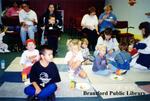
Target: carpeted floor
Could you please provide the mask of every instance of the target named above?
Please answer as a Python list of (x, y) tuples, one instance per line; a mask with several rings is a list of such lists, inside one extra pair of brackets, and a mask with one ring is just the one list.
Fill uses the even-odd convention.
[[(57, 56), (54, 58), (54, 62), (56, 63), (60, 73), (62, 81), (58, 84), (59, 88), (57, 92), (56, 91), (57, 101), (87, 101), (85, 100), (92, 101), (150, 101), (147, 99), (150, 99), (149, 86), (145, 86), (150, 84), (150, 71), (147, 72), (143, 71), (139, 71), (133, 68), (129, 71), (126, 75), (122, 76), (122, 80), (115, 80), (111, 78), (114, 75), (104, 76), (95, 75), (91, 70), (92, 65), (82, 65), (83, 69), (87, 72), (89, 78), (85, 79), (79, 79), (78, 77), (78, 82), (90, 84), (90, 88), (85, 92), (81, 90), (75, 89), (73, 90), (69, 88), (68, 74), (67, 71), (68, 70), (63, 58), (64, 57), (67, 50), (66, 45), (66, 40), (71, 37), (67, 37), (63, 36), (60, 40), (59, 43), (59, 47)], [(23, 82), (21, 80), (21, 74), (22, 69), (19, 64), (20, 56), (21, 56), (21, 52), (17, 53), (18, 52), (11, 52), (13, 53), (1, 54), (0, 55), (0, 60), (5, 58), (6, 64), (6, 69), (4, 70), (0, 70), (0, 101), (26, 101), (26, 96), (23, 92), (25, 86)], [(73, 38), (72, 35), (71, 38)]]
[[(63, 58), (54, 58), (54, 62), (56, 63), (60, 73), (62, 81), (58, 85), (60, 89), (56, 92), (57, 100), (60, 101), (69, 101), (69, 99), (73, 101), (85, 101), (88, 97), (90, 100), (88, 101), (99, 101), (103, 100), (114, 101), (112, 100), (119, 101), (148, 101), (147, 98), (150, 98), (149, 92), (148, 92), (142, 88), (136, 83), (134, 82), (138, 82), (142, 81), (143, 85), (148, 83), (149, 81), (150, 72), (146, 72), (136, 71), (133, 67), (124, 77), (123, 75), (123, 80), (114, 80), (110, 77), (113, 75), (106, 76), (102, 76), (96, 75), (91, 71), (91, 65), (84, 65), (82, 66), (84, 70), (88, 73), (88, 79), (82, 79), (78, 78), (78, 82), (86, 83), (90, 84), (90, 89), (85, 92), (80, 90), (76, 89), (73, 90), (69, 88), (69, 80), (67, 79), (68, 75), (67, 70), (68, 70), (66, 64), (64, 64)], [(25, 86), (24, 83), (22, 83), (20, 74), (22, 70), (19, 65), (19, 63), (20, 57), (16, 57), (11, 63), (5, 71), (5, 72), (0, 78), (0, 84), (1, 84), (0, 88), (0, 92), (4, 92), (0, 94), (0, 101), (9, 101), (9, 99), (13, 99), (23, 101), (26, 99), (26, 95), (23, 92)], [(139, 76), (138, 78), (136, 77)], [(127, 100), (122, 100), (125, 99)]]

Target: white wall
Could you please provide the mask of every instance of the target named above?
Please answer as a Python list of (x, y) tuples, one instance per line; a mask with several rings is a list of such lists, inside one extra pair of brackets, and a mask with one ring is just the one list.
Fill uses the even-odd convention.
[(118, 20), (127, 20), (129, 22), (129, 26), (132, 26), (136, 28), (132, 29), (129, 29), (129, 33), (130, 32), (134, 34), (139, 34), (141, 33), (138, 28), (139, 24), (144, 21), (149, 21), (150, 23), (150, 17), (146, 16), (145, 13), (150, 12), (150, 0), (136, 0), (137, 2), (134, 6), (130, 6), (128, 3), (128, 0), (106, 0), (106, 4), (111, 4), (113, 8), (113, 13), (117, 16)]

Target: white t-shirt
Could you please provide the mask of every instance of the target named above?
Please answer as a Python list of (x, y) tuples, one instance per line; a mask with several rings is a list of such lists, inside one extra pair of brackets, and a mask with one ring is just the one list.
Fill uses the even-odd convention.
[(139, 49), (138, 52), (141, 53), (146, 54), (150, 54), (150, 36), (148, 36), (148, 37), (138, 43), (144, 43), (148, 46), (147, 47), (143, 49)]
[(107, 41), (108, 40), (102, 40), (104, 39), (100, 36), (97, 41), (97, 45), (96, 46), (100, 44), (102, 44), (106, 45), (107, 49), (107, 50), (114, 49), (115, 49), (115, 51), (119, 50), (119, 46), (118, 48), (119, 44), (116, 38), (111, 38), (111, 39)]
[(32, 10), (31, 10), (28, 12), (27, 12), (23, 10), (22, 9), (19, 13), (19, 19), (20, 23), (23, 22), (24, 22), (28, 25), (34, 25), (32, 21), (33, 20), (35, 20), (36, 24), (38, 22), (36, 13)]
[(5, 34), (5, 32), (1, 32), (3, 33), (0, 33), (0, 44), (3, 43), (3, 37)]
[(82, 51), (83, 58), (88, 58), (88, 57), (90, 54), (89, 49), (87, 48), (81, 48), (81, 53)]
[(23, 65), (21, 64), (28, 66), (32, 66), (33, 64), (33, 62), (28, 58), (31, 58), (36, 61), (40, 60), (39, 59), (39, 51), (36, 49), (32, 50), (34, 51), (25, 50), (22, 55), (21, 57), (20, 64)]
[[(80, 51), (78, 53), (74, 54), (72, 51), (70, 51), (66, 53), (66, 56), (65, 56), (65, 63), (68, 64), (68, 62), (73, 58), (73, 60), (72, 61), (76, 62), (76, 61), (81, 61), (82, 62), (84, 60), (82, 55), (82, 52)], [(74, 57), (74, 58), (73, 57)]]
[[(86, 25), (92, 26), (92, 29), (90, 30), (94, 30), (98, 25), (98, 19), (96, 15), (92, 16), (88, 15), (90, 14), (85, 14), (82, 19), (81, 24)], [(84, 26), (83, 27), (84, 29)]]

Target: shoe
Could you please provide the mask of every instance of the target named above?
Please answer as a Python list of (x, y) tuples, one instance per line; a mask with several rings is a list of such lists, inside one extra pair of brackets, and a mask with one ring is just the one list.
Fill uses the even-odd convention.
[(4, 53), (5, 52), (1, 49), (0, 48), (0, 53)]
[(27, 101), (40, 101), (37, 96), (33, 95), (35, 96), (29, 96), (27, 97)]
[(7, 49), (5, 49), (4, 52), (8, 53), (11, 52)]
[(24, 83), (26, 85), (30, 85), (31, 83), (30, 84), (30, 79), (29, 78), (25, 80)]
[(47, 101), (56, 101), (56, 98), (54, 92), (52, 95), (48, 97)]

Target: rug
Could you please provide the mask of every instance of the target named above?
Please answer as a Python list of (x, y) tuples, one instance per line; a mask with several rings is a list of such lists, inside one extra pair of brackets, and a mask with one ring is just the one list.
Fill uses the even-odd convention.
[[(86, 79), (82, 79), (78, 78), (78, 82), (85, 83), (89, 84), (91, 88), (86, 91), (84, 91), (77, 89), (75, 89), (73, 90), (69, 88), (68, 72), (67, 74), (68, 69), (66, 64), (65, 63), (63, 58), (54, 58), (54, 62), (55, 62), (59, 70), (61, 77), (62, 82), (58, 83), (58, 89), (56, 93), (57, 98), (60, 99), (58, 98), (66, 99), (66, 100), (63, 101), (67, 101), (68, 98), (69, 99), (76, 101), (74, 99), (83, 98), (81, 101), (85, 101), (83, 99), (90, 98), (95, 100), (92, 101), (96, 101), (96, 99), (112, 101), (115, 99), (115, 101), (122, 101), (122, 99), (132, 99), (128, 101), (139, 101), (134, 99), (136, 99), (136, 97), (145, 98), (149, 97), (149, 92), (148, 92), (145, 90), (140, 88), (135, 82), (141, 82), (139, 81), (147, 82), (145, 81), (149, 82), (150, 81), (149, 76), (150, 78), (150, 72), (138, 71), (136, 69), (132, 68), (131, 69), (127, 74), (123, 76), (123, 80), (115, 80), (111, 79), (111, 75), (107, 76), (103, 76), (97, 75), (92, 72), (92, 65), (83, 65), (82, 68), (87, 72), (88, 78)], [(23, 92), (25, 86), (24, 83), (22, 83), (20, 76), (20, 74), (22, 70), (20, 67), (19, 63), (20, 57), (16, 57), (11, 63), (5, 71), (4, 75), (0, 78), (1, 84), (0, 88), (0, 92), (2, 92), (4, 93), (0, 93), (0, 101), (3, 99), (2, 101), (5, 99), (14, 98), (18, 99), (22, 98), (22, 99), (26, 98), (26, 94), (25, 96)], [(144, 100), (138, 100), (141, 101), (146, 101)]]

